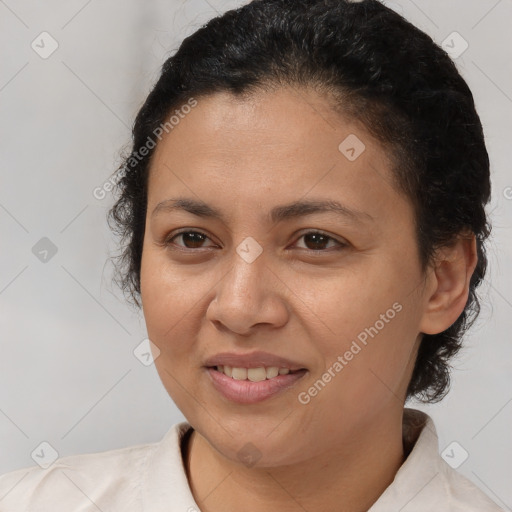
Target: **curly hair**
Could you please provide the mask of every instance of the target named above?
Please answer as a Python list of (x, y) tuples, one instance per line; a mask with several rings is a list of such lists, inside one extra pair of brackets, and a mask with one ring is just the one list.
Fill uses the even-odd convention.
[(393, 176), (397, 186), (414, 205), (417, 240), (422, 268), (425, 272), (437, 249), (449, 245), (466, 233), (476, 236), (478, 263), (470, 281), (469, 295), (464, 311), (448, 329), (435, 335), (423, 335), (406, 395), (428, 404), (442, 400), (450, 388), (450, 360), (461, 347), (463, 335), (475, 320), (480, 310), (476, 290), (486, 271), (487, 261), (484, 243), (491, 232), (484, 208), (490, 198), (489, 160), (481, 124), (471, 91), (447, 53), (426, 34), (377, 0), (350, 1), (340, 0), (256, 0), (212, 19), (183, 41), (175, 54), (165, 61), (159, 77), (137, 115), (133, 126), (131, 150), (114, 174), (116, 201), (106, 217), (110, 227), (120, 239), (120, 253), (116, 256), (114, 280), (132, 304), (140, 308), (140, 271), (147, 204), (147, 180), (151, 157), (167, 117), (194, 98), (224, 91), (240, 96), (285, 85), (312, 86), (331, 100), (334, 109), (361, 123), (386, 149), (393, 164)]

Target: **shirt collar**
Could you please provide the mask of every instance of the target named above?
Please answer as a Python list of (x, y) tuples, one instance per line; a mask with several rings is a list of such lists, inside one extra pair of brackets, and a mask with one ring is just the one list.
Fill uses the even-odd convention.
[[(431, 417), (419, 410), (404, 407), (403, 420), (403, 436), (404, 450), (408, 456), (397, 472), (392, 482), (367, 512), (387, 512), (391, 510), (400, 510), (401, 512), (431, 510), (435, 509), (433, 498), (438, 499), (445, 496), (443, 479), (444, 463), (439, 454), (438, 439), (436, 428)], [(442, 500), (438, 505), (447, 505)]]
[(181, 451), (181, 443), (185, 433), (193, 427), (185, 421), (176, 424), (169, 430), (160, 442), (154, 444), (154, 448), (148, 455), (145, 468), (143, 468), (142, 487), (143, 510), (147, 512), (160, 512), (164, 510), (171, 512), (200, 512), (199, 506), (196, 504), (189, 486)]
[[(444, 496), (442, 489), (442, 460), (438, 452), (438, 437), (433, 421), (426, 413), (415, 409), (405, 408), (403, 415), (403, 436), (404, 450), (407, 458), (397, 472), (393, 481), (367, 512), (388, 512), (392, 510), (408, 511), (431, 510), (434, 504), (428, 496)], [(157, 512), (165, 509), (171, 512), (199, 512), (199, 508), (194, 499), (190, 489), (181, 453), (181, 441), (188, 430), (192, 428), (188, 422), (184, 421), (173, 426), (159, 443), (155, 443), (154, 447), (148, 455), (144, 472), (142, 493), (144, 510), (148, 512)]]

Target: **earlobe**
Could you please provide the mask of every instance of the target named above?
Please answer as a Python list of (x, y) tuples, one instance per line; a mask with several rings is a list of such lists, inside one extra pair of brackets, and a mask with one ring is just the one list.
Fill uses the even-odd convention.
[(471, 233), (460, 236), (453, 245), (441, 248), (436, 255), (434, 264), (430, 271), (432, 285), (425, 298), (426, 304), (419, 331), (426, 334), (437, 334), (449, 328), (457, 319), (463, 311), (468, 299), (470, 280), (478, 261), (475, 235)]

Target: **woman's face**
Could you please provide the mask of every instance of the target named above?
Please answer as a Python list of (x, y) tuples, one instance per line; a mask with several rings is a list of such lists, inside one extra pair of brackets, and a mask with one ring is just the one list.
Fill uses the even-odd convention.
[[(386, 152), (361, 126), (349, 123), (334, 113), (324, 99), (310, 91), (288, 88), (270, 93), (258, 93), (244, 101), (224, 92), (202, 98), (157, 145), (150, 169), (147, 216), (141, 268), (141, 295), (149, 339), (161, 350), (155, 364), (165, 388), (192, 426), (220, 453), (233, 460), (259, 459), (256, 464), (269, 467), (306, 460), (316, 454), (355, 447), (385, 415), (400, 416), (416, 353), (426, 301), (415, 236), (413, 209), (408, 199), (395, 189)], [(269, 355), (246, 360), (224, 359), (224, 365), (238, 368), (267, 367), (247, 374), (262, 382), (236, 380), (209, 368), (218, 354), (252, 355), (259, 351)], [(272, 367), (304, 370), (271, 377), (277, 372)], [(170, 208), (176, 199), (188, 200), (188, 205)], [(338, 204), (338, 209), (323, 208), (319, 203)], [(232, 371), (242, 380), (245, 371), (238, 369)], [(191, 203), (202, 203), (192, 214)]]

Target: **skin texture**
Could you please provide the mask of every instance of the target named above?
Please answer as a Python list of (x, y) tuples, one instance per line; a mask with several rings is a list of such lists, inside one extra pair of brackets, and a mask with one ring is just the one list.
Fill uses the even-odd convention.
[[(402, 422), (404, 399), (422, 332), (433, 334), (448, 328), (461, 313), (467, 300), (469, 279), (476, 265), (475, 237), (465, 237), (443, 251), (424, 275), (421, 271), (416, 243), (412, 203), (394, 186), (386, 150), (368, 134), (364, 127), (336, 115), (325, 99), (310, 90), (288, 87), (269, 92), (258, 92), (241, 100), (225, 92), (198, 98), (198, 105), (158, 144), (151, 165), (148, 188), (148, 205), (141, 271), (141, 297), (149, 337), (161, 352), (155, 363), (166, 390), (195, 430), (186, 448), (186, 469), (193, 494), (202, 511), (334, 510), (366, 511), (390, 484), (403, 461)], [(208, 356), (227, 351), (247, 352), (261, 350), (292, 359), (309, 371), (296, 385), (261, 403), (241, 405), (228, 401), (214, 389), (203, 365)], [(307, 405), (299, 402), (297, 394), (308, 390), (350, 345), (397, 302), (402, 308)], [(273, 207), (301, 199), (335, 200), (366, 215), (359, 220), (322, 212), (272, 223), (266, 216)], [(224, 221), (177, 211), (152, 213), (159, 201), (180, 197), (199, 199), (223, 212)], [(337, 147), (352, 133), (365, 144), (365, 150), (352, 162)], [(235, 250), (248, 237), (254, 238), (264, 251), (249, 264)], [(236, 455), (248, 442), (253, 444), (261, 458), (249, 468)], [(173, 234), (182, 227), (207, 235), (198, 242)], [(319, 229), (331, 238), (316, 243), (305, 234)]]

